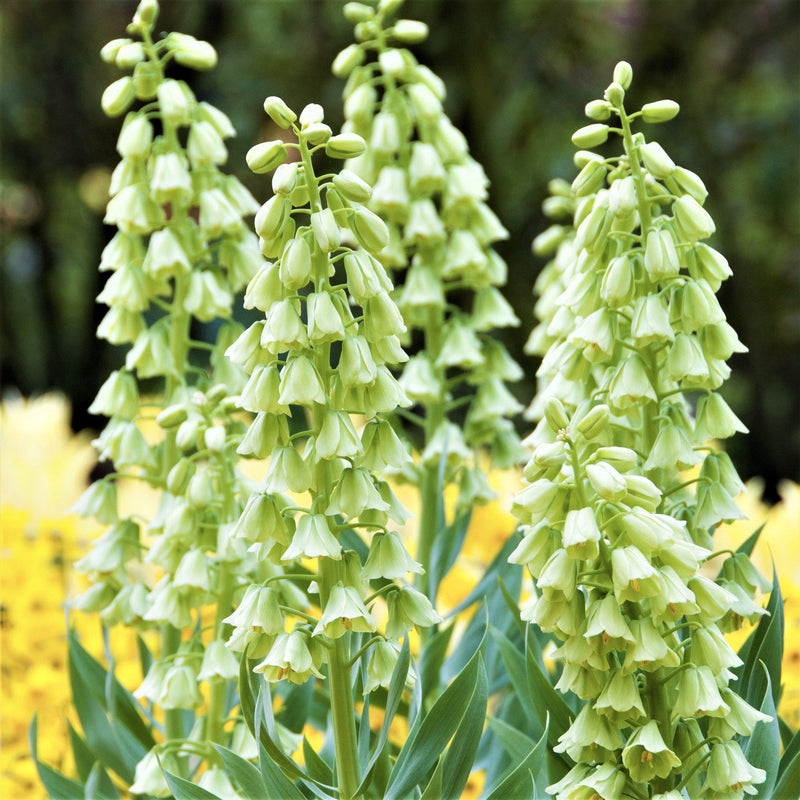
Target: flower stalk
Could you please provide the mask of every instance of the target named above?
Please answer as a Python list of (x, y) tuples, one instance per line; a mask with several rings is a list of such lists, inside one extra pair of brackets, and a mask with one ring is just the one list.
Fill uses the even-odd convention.
[[(187, 83), (166, 77), (170, 61), (195, 69), (211, 69), (217, 62), (212, 45), (175, 32), (153, 40), (159, 8), (155, 0), (142, 0), (128, 29), (131, 38), (113, 40), (101, 51), (103, 59), (133, 73), (114, 82), (103, 95), (103, 110), (112, 117), (126, 114), (117, 145), (122, 160), (114, 172), (105, 222), (119, 229), (103, 253), (100, 269), (112, 273), (98, 299), (110, 307), (97, 332), (112, 344), (130, 345), (123, 369), (114, 372), (100, 390), (91, 410), (111, 418), (96, 442), (102, 460), (113, 461), (116, 471), (88, 489), (76, 510), (111, 526), (76, 567), (88, 575), (93, 586), (72, 603), (79, 610), (99, 613), (104, 624), (160, 630), (160, 650), (137, 693), (164, 709), (165, 747), (176, 755), (169, 768), (186, 775), (187, 755), (211, 742), (228, 744), (226, 690), (236, 671), (202, 655), (220, 645), (227, 632), (222, 620), (230, 613), (237, 585), (249, 572), (248, 561), (228, 542), (228, 530), (239, 514), (244, 490), (230, 455), (240, 431), (229, 396), (240, 390), (244, 375), (224, 360), (223, 351), (238, 330), (230, 318), (234, 294), (247, 283), (263, 261), (256, 240), (243, 219), (259, 207), (239, 181), (219, 171), (228, 156), (224, 140), (236, 133), (226, 115), (206, 102), (198, 102)], [(116, 485), (124, 477), (142, 478), (157, 494), (158, 510), (153, 518), (137, 513), (121, 518), (116, 507)], [(139, 380), (159, 380), (163, 392), (153, 438), (146, 440), (140, 427), (154, 404), (139, 400)], [(140, 763), (132, 790), (163, 794), (167, 785), (148, 757)], [(210, 701), (201, 723), (189, 733), (184, 726), (185, 711), (201, 708), (200, 680), (208, 682)], [(221, 320), (217, 342), (198, 342), (190, 336), (194, 320), (205, 321)], [(211, 641), (201, 639), (200, 607), (215, 606)]]
[[(489, 448), (493, 464), (504, 468), (519, 460), (520, 449), (510, 418), (521, 409), (504, 384), (521, 376), (519, 368), (492, 333), (495, 329), (520, 323), (498, 290), (505, 284), (506, 267), (493, 248), (494, 242), (507, 238), (507, 232), (487, 205), (487, 180), (482, 168), (469, 154), (466, 141), (441, 108), (446, 91), (440, 78), (419, 63), (407, 47), (426, 39), (428, 26), (415, 20), (395, 19), (402, 2), (380, 2), (374, 7), (352, 2), (344, 12), (355, 25), (355, 41), (335, 58), (333, 72), (348, 81), (344, 91), (346, 123), (343, 130), (359, 134), (371, 144), (366, 153), (350, 162), (349, 169), (375, 187), (368, 205), (387, 222), (390, 243), (377, 256), (396, 281), (395, 298), (409, 329), (403, 341), (410, 343), (412, 332), (421, 334), (422, 347), (407, 363), (399, 380), (411, 401), (420, 409), (422, 436), (420, 465), (409, 475), (420, 491), (417, 559), (423, 567), (416, 581), (422, 593), (431, 594), (432, 547), (441, 527), (443, 489), (451, 483), (459, 487), (456, 516), (493, 497), (481, 463), (480, 450)], [(453, 300), (467, 289), (472, 313), (460, 309)], [(466, 420), (463, 434), (454, 412), (466, 405)]]
[[(262, 660), (253, 668), (271, 682), (325, 679), (330, 705), (339, 796), (355, 799), (361, 782), (356, 735), (355, 693), (387, 686), (400, 650), (397, 642), (412, 627), (424, 628), (441, 620), (425, 597), (403, 581), (420, 569), (391, 526), (402, 524), (408, 515), (380, 474), (388, 469), (402, 470), (409, 458), (385, 416), (410, 402), (388, 368), (406, 359), (398, 338), (406, 328), (391, 295), (393, 284), (376, 256), (388, 243), (387, 225), (363, 204), (371, 196), (371, 186), (347, 171), (319, 176), (313, 158), (319, 150), (336, 159), (355, 158), (366, 150), (364, 139), (351, 133), (333, 134), (319, 105), (309, 104), (298, 115), (276, 96), (265, 100), (265, 112), (296, 141), (279, 140), (256, 145), (248, 152), (249, 167), (259, 173), (273, 170), (273, 195), (255, 215), (261, 250), (269, 260), (250, 281), (244, 303), (265, 313), (229, 347), (228, 355), (251, 375), (239, 398), (239, 406), (257, 415), (238, 452), (270, 459), (266, 479), (247, 503), (232, 532), (274, 574), (250, 585), (229, 622), (234, 628), (227, 647)], [(299, 572), (300, 560), (313, 579), (305, 590), (283, 580)], [(386, 609), (386, 630), (380, 632), (372, 612), (378, 604)], [(295, 601), (281, 604), (274, 593), (291, 588)], [(364, 560), (349, 544), (358, 536), (368, 553)], [(289, 435), (288, 417), (295, 419), (296, 433)], [(367, 421), (360, 431), (354, 423), (356, 415)], [(298, 151), (299, 160), (289, 161), (289, 149)]]
[[(529, 341), (529, 350), (544, 354), (539, 376), (540, 394), (527, 414), (540, 422), (527, 441), (534, 452), (524, 472), (529, 484), (515, 499), (514, 510), (526, 534), (510, 560), (527, 566), (535, 581), (536, 595), (522, 616), (558, 638), (564, 667), (556, 688), (576, 694), (586, 703), (556, 747), (576, 764), (566, 777), (547, 789), (563, 800), (589, 790), (664, 798), (690, 783), (706, 797), (724, 789), (739, 799), (765, 779), (765, 772), (748, 764), (724, 719), (730, 710), (732, 670), (741, 663), (722, 635), (765, 613), (752, 599), (770, 586), (760, 575), (748, 584), (733, 566), (737, 560), (755, 572), (745, 555), (729, 554), (716, 581), (699, 572), (713, 552), (712, 535), (717, 524), (744, 517), (732, 498), (743, 486), (727, 457), (704, 446), (709, 434), (723, 438), (743, 428), (717, 392), (729, 373), (725, 360), (744, 349), (725, 319), (714, 294), (730, 271), (723, 257), (704, 242), (715, 228), (703, 206), (707, 193), (697, 175), (675, 165), (662, 148), (632, 129), (633, 120), (664, 122), (679, 110), (668, 100), (629, 115), (623, 104), (633, 71), (621, 61), (603, 98), (587, 105), (587, 116), (596, 121), (574, 133), (579, 173), (571, 187), (557, 181), (545, 209), (564, 222), (536, 238), (534, 250), (556, 253), (537, 284), (539, 325)], [(622, 154), (607, 158), (592, 152), (612, 135), (621, 139)], [(710, 750), (697, 739), (701, 719), (709, 718)], [(768, 718), (739, 699), (749, 709), (751, 726)], [(685, 470), (699, 467), (699, 477), (686, 479)], [(694, 417), (689, 398), (701, 392)]]

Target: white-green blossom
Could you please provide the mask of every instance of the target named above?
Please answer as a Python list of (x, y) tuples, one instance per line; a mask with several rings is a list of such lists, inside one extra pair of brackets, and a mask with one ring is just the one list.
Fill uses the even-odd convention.
[[(743, 348), (727, 325), (713, 293), (730, 273), (725, 260), (703, 241), (714, 232), (699, 179), (682, 173), (660, 145), (633, 131), (623, 102), (633, 71), (623, 62), (604, 98), (586, 106), (589, 118), (619, 122), (595, 122), (576, 132), (573, 142), (588, 149), (620, 136), (624, 154), (605, 158), (583, 150), (575, 156), (580, 171), (572, 186), (554, 180), (545, 210), (557, 223), (533, 242), (536, 253), (553, 256), (536, 283), (538, 325), (528, 343), (528, 352), (543, 356), (537, 397), (527, 413), (538, 425), (527, 441), (533, 453), (524, 473), (530, 484), (515, 496), (512, 509), (527, 533), (510, 558), (529, 567), (538, 595), (522, 615), (563, 642), (556, 652), (565, 664), (557, 687), (587, 701), (557, 746), (577, 763), (567, 777), (547, 789), (560, 800), (584, 796), (671, 796), (690, 775), (703, 796), (739, 797), (765, 775), (747, 764), (734, 734), (748, 735), (761, 716), (734, 693), (733, 670), (742, 663), (722, 634), (762, 612), (752, 598), (770, 587), (743, 554), (727, 558), (715, 581), (698, 572), (712, 554), (712, 530), (722, 521), (743, 518), (733, 498), (743, 486), (729, 460), (707, 452), (707, 438), (725, 438), (745, 428), (717, 391), (729, 373), (724, 360)], [(646, 105), (641, 114), (645, 121), (662, 122), (677, 113), (677, 104), (666, 101)], [(696, 722), (706, 717), (712, 720), (707, 741)], [(688, 482), (682, 471), (699, 463), (699, 474)], [(689, 392), (701, 392), (693, 416)], [(600, 722), (612, 722), (613, 735)], [(735, 720), (725, 723), (735, 706)]]

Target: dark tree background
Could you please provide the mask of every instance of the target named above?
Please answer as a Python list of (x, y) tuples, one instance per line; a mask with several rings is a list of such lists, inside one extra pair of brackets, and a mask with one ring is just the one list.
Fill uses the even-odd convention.
[[(427, 21), (433, 33), (417, 54), (448, 83), (447, 111), (469, 140), (492, 181), (492, 204), (512, 234), (499, 250), (509, 263), (508, 296), (524, 323), (506, 342), (530, 376), (515, 388), (523, 402), (531, 396), (536, 364), (520, 352), (532, 320), (531, 286), (543, 262), (530, 255), (529, 242), (546, 224), (540, 209), (549, 178), (574, 176), (570, 134), (583, 123), (583, 105), (603, 92), (616, 61), (625, 58), (635, 67), (631, 104), (668, 97), (679, 101), (683, 112), (657, 134), (675, 161), (699, 173), (711, 192), (706, 205), (718, 225), (713, 243), (728, 256), (735, 274), (722, 288), (721, 304), (751, 352), (735, 357), (725, 395), (752, 431), (729, 444), (743, 476), (763, 475), (771, 498), (781, 477), (800, 479), (800, 247), (800, 1), (784, 0), (409, 0), (403, 14)], [(98, 51), (107, 40), (123, 35), (136, 4), (134, 0), (7, 0), (0, 9), (1, 69), (0, 247), (2, 334), (2, 386), (30, 394), (59, 386), (73, 399), (75, 427), (98, 426), (86, 410), (105, 375), (122, 360), (123, 352), (95, 340), (94, 330), (104, 311), (93, 302), (105, 279), (95, 271), (101, 249), (112, 233), (101, 222), (108, 176), (117, 160), (114, 146), (120, 120), (106, 120), (98, 104), (103, 88), (121, 73), (100, 61)], [(341, 82), (330, 75), (330, 61), (352, 36), (337, 0), (162, 0), (161, 29), (187, 32), (213, 42), (221, 59), (216, 71), (191, 77), (198, 94), (228, 112), (240, 134), (231, 144), (229, 165), (262, 201), (268, 188), (244, 167), (244, 153), (264, 132), (263, 97), (278, 93), (296, 108), (313, 101), (324, 103), (334, 129), (341, 121)]]

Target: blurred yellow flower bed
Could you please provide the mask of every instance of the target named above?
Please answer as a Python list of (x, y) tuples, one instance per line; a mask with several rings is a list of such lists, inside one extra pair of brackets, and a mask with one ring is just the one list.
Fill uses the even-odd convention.
[[(75, 768), (70, 762), (66, 718), (77, 724), (68, 704), (70, 695), (66, 661), (65, 598), (76, 593), (80, 582), (70, 565), (85, 552), (89, 542), (101, 532), (97, 525), (67, 512), (83, 491), (96, 458), (87, 434), (74, 435), (69, 428), (69, 405), (62, 396), (53, 394), (30, 400), (7, 398), (0, 407), (0, 557), (1, 638), (0, 797), (9, 800), (45, 797), (28, 752), (27, 730), (34, 712), (39, 716), (40, 758), (71, 774)], [(750, 519), (729, 526), (715, 535), (718, 548), (737, 547), (762, 521), (767, 523), (753, 558), (766, 576), (771, 574), (774, 557), (786, 603), (786, 634), (783, 667), (784, 691), (779, 711), (795, 729), (800, 723), (800, 486), (787, 481), (780, 487), (782, 502), (770, 508), (761, 501), (761, 486), (753, 480), (738, 501)], [(519, 485), (519, 476), (511, 471), (490, 476), (499, 499), (474, 511), (460, 561), (441, 586), (440, 601), (445, 609), (453, 608), (469, 593), (514, 528), (507, 510), (511, 495)], [(133, 633), (115, 628), (110, 634), (120, 680), (132, 690), (142, 681)], [(75, 613), (70, 619), (80, 632), (84, 644), (95, 656), (103, 655), (103, 641), (98, 621)], [(139, 487), (129, 486), (120, 494), (121, 507), (140, 507), (146, 502)], [(478, 795), (483, 776), (475, 774), (464, 796)], [(414, 512), (414, 501), (399, 488), (400, 499)]]

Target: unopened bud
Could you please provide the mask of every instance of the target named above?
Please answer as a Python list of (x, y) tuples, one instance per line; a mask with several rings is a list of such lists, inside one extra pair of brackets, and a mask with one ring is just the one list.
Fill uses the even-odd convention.
[(677, 102), (670, 100), (663, 100), (645, 104), (641, 109), (642, 115), (642, 120), (646, 123), (656, 123), (668, 121), (672, 119), (679, 113), (680, 107)]
[(167, 476), (166, 486), (169, 492), (176, 496), (182, 495), (186, 490), (192, 477), (196, 470), (195, 463), (186, 458), (182, 458), (172, 467)]
[(545, 402), (544, 413), (545, 417), (549, 425), (555, 432), (566, 428), (569, 423), (569, 419), (563, 405), (559, 399), (555, 397), (551, 397)]
[(367, 21), (374, 16), (374, 10), (365, 4), (358, 2), (347, 2), (344, 7), (343, 12), (346, 19), (351, 22), (356, 23)]
[(366, 150), (366, 142), (362, 137), (355, 133), (341, 133), (330, 138), (326, 145), (325, 151), (328, 156), (339, 159), (348, 159), (362, 155)]
[(715, 232), (715, 225), (711, 217), (694, 198), (689, 195), (684, 195), (673, 203), (673, 212), (681, 230), (691, 242), (707, 238)]
[(180, 405), (172, 405), (161, 411), (156, 418), (157, 424), (162, 428), (167, 429), (175, 427), (181, 424), (188, 416), (186, 408)]
[(117, 67), (121, 69), (130, 69), (146, 58), (143, 44), (140, 42), (131, 42), (125, 44), (120, 47), (114, 60)]
[(604, 93), (605, 100), (611, 105), (616, 108), (620, 108), (623, 104), (625, 92), (623, 87), (618, 82), (612, 82), (607, 88)]
[(209, 428), (205, 431), (204, 438), (206, 447), (210, 450), (220, 452), (224, 450), (226, 439), (226, 432), (224, 426), (216, 425)]
[(135, 90), (132, 78), (127, 76), (115, 81), (107, 87), (103, 93), (101, 101), (101, 106), (105, 114), (111, 117), (118, 116), (124, 112), (130, 105), (135, 97)]
[(594, 407), (578, 422), (576, 426), (578, 431), (588, 440), (597, 438), (604, 430), (609, 420), (610, 412), (607, 405), (602, 404)]
[(393, 36), (398, 40), (406, 44), (417, 44), (427, 38), (429, 30), (427, 25), (423, 22), (415, 20), (405, 19), (401, 19), (396, 22), (392, 30)]
[(350, 226), (359, 241), (366, 250), (375, 253), (380, 252), (389, 243), (389, 231), (383, 220), (372, 212), (365, 208), (358, 208), (350, 218)]
[(356, 44), (351, 44), (338, 53), (333, 62), (332, 67), (332, 71), (335, 76), (343, 78), (347, 77), (355, 68), (363, 63), (365, 59), (365, 54), (363, 49)]
[(589, 160), (583, 167), (572, 183), (571, 188), (578, 197), (584, 197), (592, 194), (602, 186), (605, 180), (606, 174), (606, 166), (598, 156), (596, 159)]
[(677, 167), (674, 162), (657, 142), (650, 142), (640, 147), (640, 153), (646, 168), (656, 179), (662, 179), (671, 176)]
[(264, 102), (264, 110), (273, 121), (281, 128), (288, 129), (297, 118), (297, 116), (280, 97), (274, 96), (268, 96)]
[(284, 144), (281, 140), (275, 140), (258, 144), (249, 149), (246, 155), (246, 160), (249, 167), (255, 174), (262, 174), (270, 171), (285, 161), (287, 157), (287, 153)]
[(576, 146), (582, 148), (594, 147), (606, 141), (608, 136), (609, 126), (601, 123), (594, 123), (581, 128), (572, 135), (572, 143)]
[(628, 89), (631, 84), (633, 73), (631, 65), (625, 61), (619, 61), (614, 69), (613, 78), (614, 82), (620, 84), (623, 89)]
[(104, 45), (100, 52), (101, 59), (106, 63), (114, 63), (118, 53), (123, 46), (130, 44), (134, 41), (126, 38), (118, 38), (111, 41)]
[(179, 64), (197, 70), (207, 70), (215, 67), (218, 59), (216, 50), (209, 42), (197, 40), (192, 37), (182, 37), (176, 47), (172, 48), (175, 60)]
[(368, 201), (372, 194), (372, 187), (351, 170), (343, 170), (333, 178), (333, 183), (337, 190), (342, 196), (351, 201), (360, 203), (364, 203)]
[(611, 112), (611, 106), (606, 100), (595, 100), (588, 103), (585, 107), (585, 115), (589, 118), (601, 122), (609, 119)]

